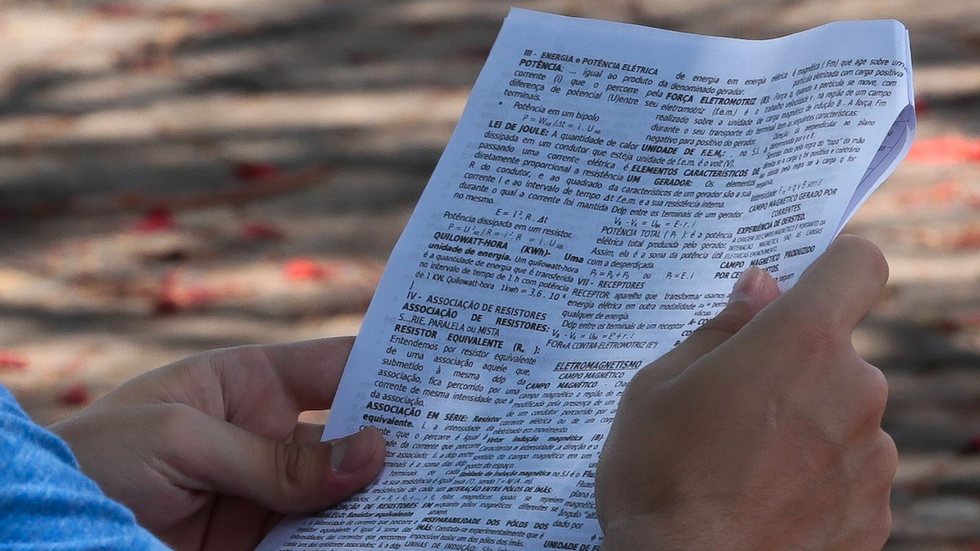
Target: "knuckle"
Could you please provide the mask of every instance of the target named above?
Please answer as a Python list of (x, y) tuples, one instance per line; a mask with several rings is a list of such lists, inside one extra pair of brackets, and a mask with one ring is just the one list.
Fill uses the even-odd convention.
[(274, 472), (276, 473), (276, 481), (282, 495), (291, 495), (294, 491), (303, 487), (304, 476), (306, 467), (301, 447), (297, 445), (276, 441), (272, 447)]
[(876, 533), (877, 545), (879, 548), (884, 546), (890, 536), (892, 529), (892, 517), (889, 505), (886, 503), (883, 508), (882, 512), (878, 516), (877, 520)]
[(874, 499), (883, 504), (887, 504), (890, 496), (892, 486), (899, 464), (898, 453), (894, 442), (888, 434), (881, 430), (862, 448), (868, 451), (863, 452), (863, 463), (860, 470), (860, 477), (861, 483), (870, 498)]
[(720, 332), (730, 336), (736, 333), (744, 327), (752, 318), (751, 306), (743, 302), (736, 302), (725, 307), (723, 311), (700, 326), (692, 333), (701, 335), (712, 332)]
[(650, 364), (639, 371), (625, 386), (619, 400), (618, 410), (628, 409), (637, 406), (642, 403), (655, 377), (655, 370), (656, 364)]
[(877, 461), (884, 479), (889, 487), (894, 479), (899, 463), (899, 459), (897, 447), (893, 439), (883, 429), (879, 434), (879, 441), (877, 457)]
[(833, 246), (846, 247), (849, 253), (858, 261), (857, 266), (863, 267), (867, 271), (869, 276), (883, 283), (888, 280), (889, 270), (888, 263), (880, 249), (872, 242), (864, 238), (854, 235), (845, 234), (838, 237)]
[(649, 393), (650, 389), (658, 387), (663, 381), (660, 371), (664, 367), (659, 359), (640, 368), (626, 384), (620, 397), (620, 402), (631, 402), (642, 398)]
[(886, 258), (879, 248), (869, 241), (865, 241), (865, 247), (864, 256), (867, 268), (874, 279), (883, 283), (886, 282), (889, 276), (889, 267)]
[(861, 365), (857, 371), (858, 380), (857, 385), (860, 402), (865, 408), (870, 417), (878, 424), (886, 408), (889, 394), (889, 388), (887, 379), (881, 370), (872, 365), (862, 361)]

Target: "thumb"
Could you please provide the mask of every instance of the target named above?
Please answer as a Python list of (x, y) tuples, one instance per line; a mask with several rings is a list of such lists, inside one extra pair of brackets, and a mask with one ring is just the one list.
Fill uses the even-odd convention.
[[(377, 477), (384, 463), (385, 447), (381, 432), (371, 426), (349, 436), (325, 442), (304, 443), (275, 441), (261, 437), (236, 426), (193, 410), (201, 416), (183, 425), (193, 431), (189, 436), (194, 442), (179, 442), (172, 461), (193, 488), (246, 498), (272, 510), (283, 513), (309, 512), (332, 506), (357, 492)], [(180, 449), (192, 451), (182, 453)]]
[(665, 380), (675, 377), (681, 373), (690, 365), (719, 346), (740, 330), (758, 313), (779, 296), (779, 290), (776, 282), (769, 273), (755, 266), (751, 266), (740, 275), (734, 286), (727, 306), (719, 314), (691, 333), (687, 339), (654, 363), (656, 376)]

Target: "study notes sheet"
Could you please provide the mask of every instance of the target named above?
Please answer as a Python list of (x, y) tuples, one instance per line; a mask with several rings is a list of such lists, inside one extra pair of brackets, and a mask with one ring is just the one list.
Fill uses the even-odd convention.
[(290, 519), (269, 535), (262, 549), (464, 549), (472, 551), (534, 549), (596, 550), (602, 541), (593, 502), (593, 477), (598, 455), (624, 386), (638, 368), (662, 355), (724, 306), (734, 280), (748, 265), (759, 265), (788, 287), (825, 248), (856, 209), (885, 178), (908, 149), (914, 129), (908, 32), (896, 21), (839, 22), (778, 39), (757, 41), (697, 36), (622, 24), (571, 18), (514, 9), (507, 18), (457, 128), (390, 259), (346, 369), (324, 438), (339, 437), (371, 424), (384, 430), (389, 445), (385, 473), (367, 491), (314, 517)]

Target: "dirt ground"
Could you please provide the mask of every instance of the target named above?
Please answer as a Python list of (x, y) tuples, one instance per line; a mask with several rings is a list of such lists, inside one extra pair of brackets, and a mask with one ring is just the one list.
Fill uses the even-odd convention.
[[(493, 0), (320, 1), (166, 0), (119, 2), (0, 0), (0, 383), (12, 388), (30, 414), (43, 424), (63, 417), (138, 373), (208, 348), (355, 333), (387, 257), (454, 125), (510, 3)], [(893, 490), (895, 524), (888, 550), (979, 550), (980, 536), (980, 5), (974, 0), (915, 1), (911, 0), (730, 0), (590, 1), (557, 0), (511, 3), (557, 13), (621, 20), (684, 31), (752, 38), (774, 37), (836, 19), (892, 17), (905, 22), (912, 37), (920, 131), (913, 154), (858, 214), (847, 230), (871, 238), (885, 250), (893, 272), (885, 295), (855, 336), (857, 349), (888, 374), (892, 392), (885, 424), (900, 448), (901, 466)]]

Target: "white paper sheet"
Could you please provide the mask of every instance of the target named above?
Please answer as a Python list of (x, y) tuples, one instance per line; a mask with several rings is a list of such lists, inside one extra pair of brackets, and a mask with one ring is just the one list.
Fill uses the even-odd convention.
[(350, 358), (324, 438), (339, 437), (370, 424), (384, 429), (390, 448), (384, 474), (369, 490), (320, 515), (289, 520), (270, 535), (262, 549), (597, 549), (602, 538), (595, 518), (592, 481), (597, 458), (623, 387), (638, 368), (663, 354), (723, 307), (734, 280), (750, 264), (760, 265), (787, 287), (823, 251), (857, 207), (884, 180), (907, 150), (914, 128), (907, 31), (894, 20), (837, 23), (779, 39), (756, 41), (697, 36), (635, 26), (513, 10), (505, 23), (456, 130), (393, 253)]

